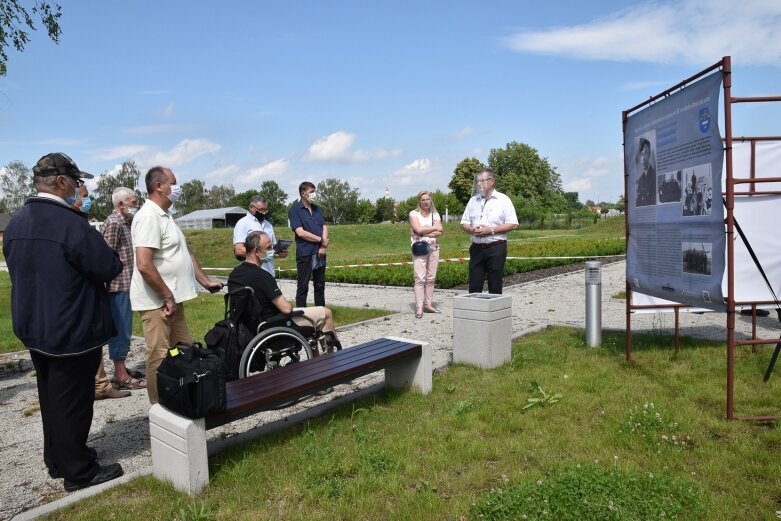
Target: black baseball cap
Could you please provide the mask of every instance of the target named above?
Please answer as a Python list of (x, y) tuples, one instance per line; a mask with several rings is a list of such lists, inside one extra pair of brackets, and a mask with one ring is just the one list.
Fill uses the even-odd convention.
[(57, 152), (48, 154), (39, 159), (33, 169), (34, 175), (42, 177), (56, 175), (65, 175), (76, 178), (88, 179), (92, 179), (93, 175), (80, 170), (76, 164), (67, 154)]

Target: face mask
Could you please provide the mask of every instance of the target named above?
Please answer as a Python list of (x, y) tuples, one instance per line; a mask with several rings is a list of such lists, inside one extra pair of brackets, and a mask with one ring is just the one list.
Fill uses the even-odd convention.
[(317, 199), (316, 191), (306, 195), (306, 197), (307, 201), (311, 203), (311, 202), (315, 202)]
[(179, 185), (170, 185), (171, 187), (171, 193), (167, 196), (173, 205), (174, 204), (179, 200), (182, 190), (181, 186)]
[(92, 205), (92, 199), (88, 196), (82, 199), (82, 204), (80, 208), (81, 212), (86, 213), (84, 214), (89, 213), (89, 211)]
[(265, 257), (263, 260), (263, 262), (269, 263), (273, 262), (274, 256), (274, 250), (272, 249), (267, 252), (266, 253)]
[(138, 208), (136, 207), (127, 207), (127, 208), (126, 212), (128, 216), (132, 221), (132, 219), (136, 214), (138, 212)]
[(265, 213), (262, 213), (258, 211), (256, 211), (251, 214), (256, 218), (256, 220), (260, 223), (262, 223), (265, 219)]
[(78, 199), (78, 188), (73, 186), (69, 181), (67, 181), (70, 186), (74, 188), (74, 194), (65, 198), (66, 203), (69, 207), (70, 206), (76, 205), (75, 204)]

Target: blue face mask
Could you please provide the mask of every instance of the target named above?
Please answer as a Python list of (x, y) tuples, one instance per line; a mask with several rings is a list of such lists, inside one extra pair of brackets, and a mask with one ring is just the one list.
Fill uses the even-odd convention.
[(73, 185), (68, 181), (69, 185), (74, 188), (74, 194), (65, 198), (65, 201), (68, 206), (71, 206), (76, 205), (75, 204), (78, 199), (78, 194), (79, 190), (77, 187), (73, 187)]
[(274, 251), (275, 250), (271, 249), (266, 253), (264, 260), (262, 261), (268, 263), (273, 262), (274, 256)]
[(84, 214), (89, 213), (90, 208), (91, 210), (92, 203), (92, 199), (88, 196), (82, 199), (82, 204), (80, 208), (81, 212), (86, 213)]

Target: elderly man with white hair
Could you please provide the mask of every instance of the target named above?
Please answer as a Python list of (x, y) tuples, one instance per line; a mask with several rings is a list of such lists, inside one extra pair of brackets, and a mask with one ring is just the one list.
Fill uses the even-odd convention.
[(103, 224), (102, 235), (109, 246), (117, 252), (123, 264), (123, 270), (108, 286), (110, 307), (118, 334), (109, 341), (109, 358), (114, 362), (114, 376), (111, 382), (115, 388), (121, 390), (146, 389), (146, 380), (141, 372), (129, 370), (126, 366), (125, 361), (130, 348), (130, 340), (132, 332), (132, 313), (129, 295), (131, 281), (134, 265), (134, 254), (130, 224), (139, 208), (139, 200), (134, 190), (126, 187), (117, 187), (112, 194), (113, 210)]

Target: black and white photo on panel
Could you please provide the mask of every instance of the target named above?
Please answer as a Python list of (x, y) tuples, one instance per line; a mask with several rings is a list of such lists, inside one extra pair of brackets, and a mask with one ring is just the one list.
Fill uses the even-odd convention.
[(636, 163), (636, 167), (635, 171), (636, 179), (635, 206), (639, 207), (655, 205), (657, 201), (656, 192), (657, 179), (656, 178), (656, 137), (655, 130), (639, 136), (635, 144), (636, 155), (635, 159)]
[(711, 166), (710, 162), (690, 168), (683, 169), (684, 195), (682, 209), (682, 217), (696, 216), (710, 215), (713, 201), (713, 184)]

